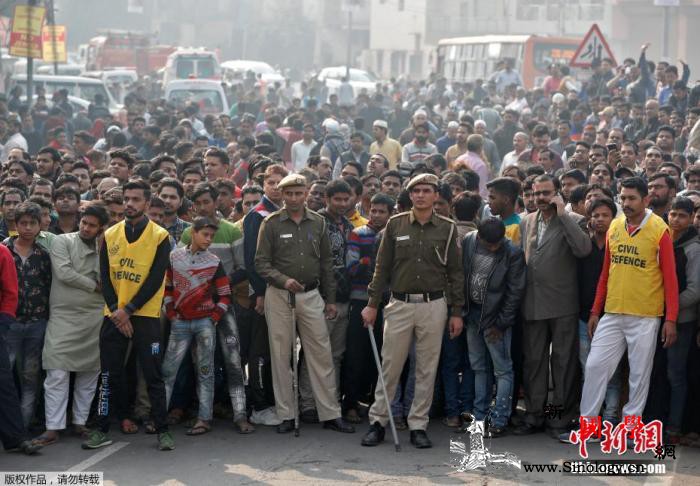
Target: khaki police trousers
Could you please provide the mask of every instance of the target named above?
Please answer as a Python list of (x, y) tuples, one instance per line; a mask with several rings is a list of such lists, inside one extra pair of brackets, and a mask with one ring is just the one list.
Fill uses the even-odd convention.
[[(319, 291), (315, 290), (296, 294), (296, 325), (306, 359), (312, 391), (315, 399), (317, 411), (321, 422), (341, 417), (340, 408), (337, 399), (335, 374), (332, 357), (330, 340), (324, 314), (325, 305)], [(268, 286), (265, 296), (265, 316), (268, 324), (273, 383), (277, 415), (281, 420), (289, 420), (294, 418), (295, 397), (293, 392), (291, 364), (293, 339), (292, 316), (288, 291)]]
[[(394, 396), (414, 337), (416, 358), (415, 375), (415, 394), (407, 420), (410, 430), (426, 430), (429, 419), (429, 411), (432, 403), (434, 386), (439, 360), (443, 335), (448, 317), (447, 305), (444, 298), (429, 302), (417, 303), (406, 303), (392, 298), (384, 310), (384, 327), (382, 357), (382, 370), (386, 386), (386, 392), (391, 400)], [(384, 391), (380, 386), (376, 386), (375, 399), (369, 413), (370, 423), (378, 422), (385, 427), (389, 420)]]
[[(331, 346), (331, 352), (335, 374), (336, 392), (338, 395), (335, 401), (340, 401), (340, 389), (341, 368), (346, 348), (347, 331), (349, 319), (349, 303), (336, 303), (337, 311), (338, 312), (336, 318), (330, 320), (326, 318), (325, 322), (328, 329)], [(300, 411), (314, 410), (315, 406), (309, 379), (309, 374), (304, 352), (299, 363), (299, 381), (300, 403)]]

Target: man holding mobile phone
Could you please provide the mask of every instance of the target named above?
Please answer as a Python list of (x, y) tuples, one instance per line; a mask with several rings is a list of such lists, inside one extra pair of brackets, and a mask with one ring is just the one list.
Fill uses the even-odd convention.
[(560, 193), (560, 184), (558, 178), (545, 174), (537, 177), (532, 186), (538, 210), (525, 216), (521, 222), (521, 244), (524, 250), (527, 267), (527, 286), (522, 308), (525, 321), (523, 327), (523, 359), (526, 414), (523, 423), (514, 430), (515, 435), (528, 435), (541, 431), (545, 425), (544, 409), (547, 402), (549, 365), (550, 356), (554, 385), (553, 406), (561, 407), (562, 415), (548, 419), (546, 425), (550, 434), (555, 438), (564, 431), (567, 424), (577, 416), (577, 361), (570, 358), (577, 355), (578, 329), (578, 306), (577, 259), (588, 255), (591, 250), (591, 241), (586, 232), (584, 218), (576, 214), (566, 212), (564, 200)]
[(621, 154), (617, 143), (613, 142), (608, 142), (606, 146), (608, 153), (607, 160), (609, 165), (616, 170), (621, 162)]

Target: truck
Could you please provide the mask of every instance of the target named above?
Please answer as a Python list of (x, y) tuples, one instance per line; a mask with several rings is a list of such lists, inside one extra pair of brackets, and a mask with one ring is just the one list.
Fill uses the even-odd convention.
[(114, 68), (129, 69), (135, 70), (139, 76), (151, 75), (165, 66), (169, 55), (177, 49), (173, 46), (165, 45), (154, 45), (152, 35), (132, 31), (110, 30), (99, 31), (98, 36), (92, 38), (88, 43), (86, 55), (86, 71), (102, 71)]

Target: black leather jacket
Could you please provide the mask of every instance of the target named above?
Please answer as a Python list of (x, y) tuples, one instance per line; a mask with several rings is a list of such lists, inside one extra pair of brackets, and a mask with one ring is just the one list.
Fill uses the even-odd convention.
[[(526, 267), (524, 254), (521, 248), (514, 246), (509, 240), (505, 240), (496, 254), (496, 258), (488, 279), (487, 287), (482, 306), (479, 327), (480, 332), (493, 325), (502, 331), (514, 325), (520, 308), (520, 304), (524, 295), (526, 287)], [(466, 234), (462, 244), (462, 259), (465, 278), (465, 298), (464, 317), (469, 313), (470, 300), (468, 288), (471, 274), (472, 258), (476, 251), (477, 239), (477, 231)]]

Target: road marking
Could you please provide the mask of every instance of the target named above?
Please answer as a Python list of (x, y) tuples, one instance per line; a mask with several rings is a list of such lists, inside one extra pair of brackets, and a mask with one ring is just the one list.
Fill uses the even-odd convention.
[(117, 442), (103, 449), (87, 459), (67, 469), (67, 471), (76, 472), (81, 472), (86, 470), (127, 446), (130, 442)]

